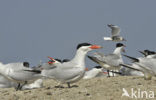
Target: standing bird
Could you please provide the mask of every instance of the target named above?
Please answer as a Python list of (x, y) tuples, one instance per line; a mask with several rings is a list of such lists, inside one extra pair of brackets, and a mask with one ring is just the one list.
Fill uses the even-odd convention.
[(61, 82), (62, 83), (67, 83), (69, 88), (71, 87), (70, 84), (71, 83), (73, 83), (78, 81), (82, 78), (83, 78), (85, 71), (85, 57), (87, 53), (88, 52), (95, 49), (99, 49), (103, 47), (96, 45), (92, 45), (88, 43), (82, 43), (77, 46), (77, 50), (74, 58), (67, 62), (64, 62), (56, 65), (55, 68), (48, 70), (43, 71), (44, 73), (48, 73), (47, 77), (54, 79)]
[(106, 25), (111, 28), (112, 32), (111, 30), (111, 35), (113, 36), (109, 37), (104, 37), (104, 40), (115, 41), (115, 42), (126, 41), (123, 37), (120, 36), (120, 28), (118, 26), (110, 24)]
[(18, 62), (20, 63), (12, 63), (6, 64), (0, 63), (0, 74), (7, 78), (8, 79), (14, 82), (18, 83), (18, 85), (16, 89), (17, 90), (21, 89), (22, 87), (22, 85), (20, 84), (24, 83), (24, 84), (28, 82), (29, 83), (35, 81), (37, 79), (41, 78), (42, 76), (41, 77), (41, 72), (40, 70), (36, 70), (28, 67), (29, 65), (30, 64), (23, 62), (25, 63)]
[(105, 55), (101, 53), (94, 53), (94, 56), (88, 56), (88, 58), (95, 62), (108, 71), (108, 76), (111, 76), (109, 74), (109, 70), (118, 70), (122, 67), (119, 65), (123, 63), (123, 61), (122, 57), (121, 52), (125, 52), (124, 48), (125, 46), (125, 45), (121, 43), (117, 43), (116, 46), (116, 48), (112, 54)]
[(136, 58), (125, 55), (124, 56), (132, 60), (133, 61), (132, 66), (125, 64), (121, 64), (122, 66), (132, 69), (139, 71), (140, 71), (144, 74), (144, 78), (147, 80), (151, 79), (153, 77), (151, 76), (156, 76), (156, 59), (152, 58), (142, 57), (143, 58), (139, 57), (141, 58)]

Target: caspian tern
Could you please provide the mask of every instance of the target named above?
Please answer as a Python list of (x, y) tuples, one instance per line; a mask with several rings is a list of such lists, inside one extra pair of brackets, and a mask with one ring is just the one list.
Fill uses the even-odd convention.
[[(144, 57), (136, 58), (125, 55), (123, 56), (125, 56), (132, 60), (133, 62), (133, 66), (130, 66), (126, 64), (122, 64), (123, 66), (131, 68), (135, 70), (137, 70), (143, 72), (144, 74), (145, 79), (150, 79), (153, 77), (151, 76), (156, 76), (156, 59), (152, 58), (148, 58)], [(134, 66), (135, 64), (135, 68)]]
[(22, 88), (21, 83), (22, 83), (29, 82), (27, 83), (35, 81), (37, 79), (42, 77), (41, 72), (40, 70), (35, 70), (31, 68), (29, 68), (26, 66), (25, 65), (25, 61), (24, 63), (18, 62), (20, 63), (12, 63), (6, 64), (0, 63), (0, 74), (12, 81), (18, 83), (18, 87), (15, 89), (18, 90)]
[(74, 58), (71, 60), (67, 62), (60, 63), (55, 66), (55, 68), (48, 70), (43, 70), (44, 76), (46, 76), (50, 78), (54, 79), (61, 82), (62, 83), (67, 83), (69, 88), (70, 88), (70, 83), (73, 83), (78, 81), (82, 78), (83, 78), (85, 71), (85, 57), (87, 53), (88, 52), (95, 49), (99, 49), (103, 47), (96, 45), (92, 45), (88, 43), (82, 43), (77, 46), (77, 50)]
[(84, 76), (83, 79), (90, 79), (96, 77), (99, 73), (103, 72), (103, 68), (100, 66), (95, 66), (95, 67), (88, 71), (86, 71)]
[(88, 58), (92, 60), (101, 66), (108, 71), (108, 75), (109, 74), (109, 70), (118, 70), (122, 67), (119, 65), (123, 63), (121, 52), (125, 52), (124, 47), (126, 46), (121, 43), (117, 43), (116, 46), (116, 48), (112, 54), (105, 55), (101, 53), (96, 52), (95, 54), (94, 52), (94, 56), (88, 56)]
[(106, 25), (111, 28), (112, 32), (111, 30), (112, 37), (104, 37), (104, 40), (115, 41), (116, 42), (123, 41), (127, 41), (122, 37), (120, 35), (120, 28), (118, 26), (110, 24)]

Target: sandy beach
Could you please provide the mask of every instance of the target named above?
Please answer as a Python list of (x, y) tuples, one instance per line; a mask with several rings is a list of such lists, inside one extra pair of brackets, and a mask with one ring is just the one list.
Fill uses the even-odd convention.
[[(135, 97), (131, 95), (132, 89), (133, 87), (134, 92), (137, 92), (136, 95), (139, 100), (143, 100), (150, 99), (149, 96), (151, 96), (151, 91), (154, 93), (156, 93), (156, 78), (154, 78), (151, 80), (144, 80), (144, 78), (132, 76), (118, 76), (116, 77), (109, 77), (111, 78), (103, 77), (99, 77), (87, 80), (83, 80), (83, 79), (78, 82), (74, 84), (72, 84), (72, 88), (67, 88), (67, 86), (66, 84), (62, 85), (65, 87), (63, 88), (57, 88), (57, 82), (53, 80), (44, 80), (44, 87), (42, 88), (30, 90), (17, 91), (16, 92), (14, 88), (6, 89), (0, 89), (0, 99), (3, 100), (131, 100), (136, 99)], [(127, 90), (130, 96), (131, 97), (123, 96), (122, 97), (123, 90), (123, 88)], [(147, 91), (147, 99), (145, 94), (144, 93), (143, 98), (139, 98), (139, 95), (141, 95), (141, 91)], [(154, 94), (154, 98), (156, 98), (155, 96)]]

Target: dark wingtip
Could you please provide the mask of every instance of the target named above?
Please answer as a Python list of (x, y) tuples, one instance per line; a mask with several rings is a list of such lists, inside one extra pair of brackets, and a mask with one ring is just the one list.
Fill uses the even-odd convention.
[(34, 72), (40, 74), (41, 72), (41, 70), (25, 70), (23, 71)]
[(93, 61), (99, 64), (99, 60), (94, 57), (87, 55), (88, 58)]
[(129, 66), (125, 64), (120, 64), (120, 66), (123, 66), (127, 68), (132, 69), (137, 71), (141, 71), (140, 70)]
[(124, 56), (130, 59), (135, 62), (139, 62), (139, 59), (126, 55), (123, 54), (123, 56)]
[(142, 51), (137, 51), (140, 53), (144, 55), (145, 56), (147, 55)]

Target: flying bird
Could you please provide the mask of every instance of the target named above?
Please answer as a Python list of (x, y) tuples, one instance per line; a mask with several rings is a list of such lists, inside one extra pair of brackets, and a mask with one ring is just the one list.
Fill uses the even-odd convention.
[(104, 40), (113, 41), (118, 42), (123, 41), (127, 41), (122, 37), (120, 35), (120, 27), (116, 26), (117, 25), (108, 24), (107, 26), (111, 28), (111, 37), (104, 37)]

